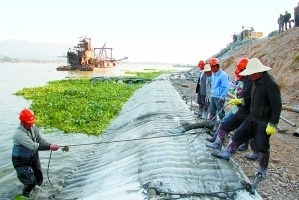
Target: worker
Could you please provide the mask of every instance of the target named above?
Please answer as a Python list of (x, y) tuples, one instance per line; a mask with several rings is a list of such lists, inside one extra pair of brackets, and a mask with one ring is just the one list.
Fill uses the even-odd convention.
[(205, 73), (203, 73), (204, 68), (206, 64), (205, 65), (205, 61), (201, 60), (200, 60), (198, 64), (198, 68), (199, 68), (201, 72), (198, 79), (196, 88), (197, 98), (197, 102), (199, 106), (199, 109), (197, 115), (198, 118), (202, 118), (205, 119), (207, 115), (208, 105), (209, 107), (209, 102), (204, 101), (206, 100), (206, 82), (207, 78)]
[(224, 106), (225, 99), (228, 93), (229, 87), (229, 78), (227, 74), (220, 68), (219, 61), (217, 58), (211, 58), (209, 62), (210, 67), (211, 67), (212, 74), (211, 85), (212, 83), (211, 90), (211, 96), (210, 109), (210, 113), (209, 120), (217, 121), (216, 120), (216, 114), (218, 114), (219, 119), (222, 120), (225, 115)]
[(284, 31), (284, 17), (281, 13), (277, 21), (279, 26), (279, 33)]
[[(229, 132), (234, 130), (238, 128), (249, 115), (250, 113), (249, 108), (249, 104), (247, 105), (236, 105), (231, 108), (230, 115), (227, 112), (226, 116), (217, 131), (212, 138), (207, 138), (207, 140), (214, 143), (205, 144), (207, 147), (220, 150), (224, 141)], [(242, 87), (241, 92), (238, 90), (236, 95), (240, 98), (250, 96), (251, 92), (252, 85), (252, 81), (249, 76), (241, 76), (240, 74), (246, 67), (249, 60), (248, 58), (241, 58), (237, 63), (235, 70), (235, 80), (238, 81), (238, 87)], [(240, 146), (238, 150), (243, 151), (248, 150), (248, 139)], [(257, 154), (255, 153), (251, 155), (249, 154), (244, 155), (247, 158), (253, 160), (257, 159)], [(255, 148), (252, 144), (251, 147)], [(253, 153), (255, 151), (253, 148)], [(240, 83), (245, 83), (243, 84)]]
[(17, 176), (19, 180), (24, 186), (22, 195), (25, 197), (29, 197), (31, 190), (37, 185), (41, 185), (43, 181), (43, 176), (41, 168), (39, 156), (38, 151), (49, 150), (56, 151), (59, 149), (59, 145), (49, 143), (44, 139), (40, 133), (38, 128), (34, 123), (36, 122), (36, 118), (32, 110), (28, 109), (23, 109), (20, 113), (19, 117), (20, 123), (13, 136), (13, 140), (12, 161), (13, 165), (17, 173)]
[(276, 127), (279, 121), (282, 105), (280, 89), (276, 81), (267, 71), (271, 70), (271, 68), (262, 64), (258, 58), (251, 58), (248, 62), (247, 67), (239, 74), (243, 76), (249, 75), (253, 82), (250, 96), (241, 98), (231, 99), (228, 103), (235, 105), (246, 105), (250, 104), (250, 114), (240, 126), (236, 130), (231, 140), (225, 149), (219, 152), (212, 152), (213, 156), (227, 160), (235, 153), (239, 145), (252, 138), (254, 138), (255, 149), (258, 153), (258, 170), (253, 183), (251, 186), (251, 192), (255, 192), (259, 182), (260, 181), (266, 178), (270, 153), (270, 144), (269, 142), (270, 136), (276, 132)]
[(288, 26), (287, 26), (289, 23), (289, 28), (291, 28), (291, 21), (290, 23), (291, 16), (291, 12), (290, 14), (287, 10), (285, 11), (284, 20), (285, 30), (288, 30)]

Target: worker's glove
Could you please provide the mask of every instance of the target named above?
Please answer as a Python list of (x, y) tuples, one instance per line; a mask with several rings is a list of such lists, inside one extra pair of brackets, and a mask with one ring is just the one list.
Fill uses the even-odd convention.
[(229, 104), (234, 105), (238, 105), (242, 103), (242, 100), (240, 99), (230, 99), (228, 103)]
[(56, 144), (51, 144), (50, 146), (50, 150), (55, 151), (57, 151), (59, 148), (60, 147)]
[(276, 131), (276, 129), (274, 125), (270, 123), (269, 122), (266, 128), (266, 131), (267, 135), (271, 135), (275, 133)]

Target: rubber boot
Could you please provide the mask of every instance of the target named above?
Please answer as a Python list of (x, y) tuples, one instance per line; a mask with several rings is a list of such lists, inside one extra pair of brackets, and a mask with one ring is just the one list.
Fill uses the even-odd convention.
[(215, 142), (213, 143), (206, 144), (207, 147), (218, 150), (221, 150), (223, 142), (224, 142), (225, 138), (225, 137), (227, 134), (227, 132), (220, 128), (219, 129), (219, 133), (217, 137)]
[(213, 143), (213, 141), (214, 143), (218, 135), (220, 129), (220, 125), (219, 125), (216, 131), (212, 137), (207, 137), (206, 140)]
[[(259, 182), (265, 179), (267, 174), (267, 169), (268, 163), (265, 165), (267, 166), (259, 164), (258, 167), (258, 172), (255, 176), (255, 178), (251, 186), (251, 193), (254, 194), (258, 186)], [(266, 159), (262, 157), (266, 155), (266, 154), (261, 155), (260, 153), (259, 156), (259, 161), (261, 162), (265, 162)], [(268, 158), (269, 160), (269, 155)], [(261, 161), (262, 160), (264, 161)]]
[(228, 161), (232, 155), (236, 152), (237, 146), (236, 142), (235, 142), (232, 140), (231, 140), (227, 147), (223, 150), (219, 152), (212, 152), (211, 155), (215, 157), (217, 157)]
[(258, 159), (258, 155), (255, 153), (251, 153), (253, 154), (246, 154), (245, 157), (246, 159), (255, 161), (256, 160)]
[(198, 112), (197, 113), (197, 118), (201, 118), (201, 117), (203, 113), (203, 109), (200, 105)]
[(218, 118), (214, 115), (210, 114), (208, 120), (211, 121), (216, 121), (216, 118)]
[(29, 196), (31, 192), (35, 186), (36, 185), (24, 185), (22, 196), (26, 197), (30, 197)]
[(255, 147), (254, 139), (250, 139), (249, 141), (249, 145), (253, 153), (251, 154), (246, 154), (245, 157), (246, 158), (250, 160), (254, 160), (254, 161), (258, 159), (258, 156), (257, 151)]
[(203, 111), (201, 118), (201, 119), (205, 119), (206, 122), (208, 115), (208, 111), (207, 106), (204, 106)]
[(246, 151), (248, 148), (248, 142), (247, 142), (243, 143), (243, 144), (239, 146), (237, 150), (240, 151)]

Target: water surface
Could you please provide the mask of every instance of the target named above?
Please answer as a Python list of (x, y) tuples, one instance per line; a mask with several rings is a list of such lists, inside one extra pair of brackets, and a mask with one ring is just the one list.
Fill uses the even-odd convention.
[[(20, 110), (30, 106), (30, 101), (25, 100), (21, 97), (13, 95), (13, 93), (25, 87), (32, 87), (45, 85), (49, 81), (63, 79), (67, 77), (121, 76), (126, 71), (144, 71), (144, 69), (148, 69), (169, 70), (173, 69), (171, 65), (119, 65), (113, 68), (107, 69), (100, 69), (92, 72), (70, 71), (56, 71), (57, 64), (43, 64), (21, 63), (0, 63), (0, 109), (1, 113), (0, 118), (0, 134), (1, 148), (0, 155), (1, 159), (0, 166), (0, 199), (12, 199), (15, 194), (21, 193), (23, 185), (18, 180), (11, 161), (12, 136), (19, 123), (18, 117)], [(34, 188), (33, 199), (42, 199), (55, 198), (55, 194), (62, 190), (64, 185), (64, 181), (72, 177), (80, 163), (84, 162), (84, 158), (93, 150), (94, 145), (79, 145), (82, 144), (96, 143), (99, 139), (98, 137), (85, 135), (80, 133), (68, 134), (64, 134), (58, 130), (53, 133), (42, 135), (50, 142), (58, 143), (61, 146), (78, 144), (78, 146), (71, 147), (69, 152), (62, 152), (60, 148), (57, 152), (53, 152), (47, 177), (47, 172), (50, 154), (50, 151), (45, 151), (40, 153), (41, 160), (44, 176), (44, 182), (42, 186)], [(183, 69), (175, 68), (175, 70), (186, 70), (186, 68)], [(49, 179), (54, 185), (49, 184)]]

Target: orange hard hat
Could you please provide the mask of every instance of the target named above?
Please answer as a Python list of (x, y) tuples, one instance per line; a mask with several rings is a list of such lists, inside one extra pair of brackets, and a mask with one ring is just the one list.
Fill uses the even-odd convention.
[(236, 80), (240, 80), (242, 76), (239, 75), (246, 67), (248, 63), (249, 59), (247, 58), (241, 58), (237, 63), (235, 70), (235, 78)]
[(23, 109), (20, 113), (19, 119), (24, 122), (30, 123), (34, 123), (36, 122), (36, 118), (32, 110), (28, 109)]
[(212, 66), (218, 64), (219, 64), (219, 60), (216, 58), (211, 58), (209, 62), (210, 66)]
[(200, 60), (198, 64), (198, 66), (202, 71), (204, 69), (205, 63), (203, 60)]

